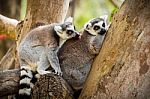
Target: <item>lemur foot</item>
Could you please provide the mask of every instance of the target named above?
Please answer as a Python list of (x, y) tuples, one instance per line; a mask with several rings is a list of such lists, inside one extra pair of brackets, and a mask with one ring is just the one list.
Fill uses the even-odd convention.
[(55, 74), (62, 76), (62, 72), (60, 68), (55, 68), (54, 71), (55, 69)]

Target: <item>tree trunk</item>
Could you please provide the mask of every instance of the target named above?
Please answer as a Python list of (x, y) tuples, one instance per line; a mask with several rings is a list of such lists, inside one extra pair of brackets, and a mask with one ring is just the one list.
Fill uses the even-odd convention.
[(63, 22), (66, 16), (66, 15), (68, 8), (69, 4), (69, 0), (28, 0), (27, 3), (27, 9), (26, 16), (24, 20), (23, 29), (22, 27), (21, 33), (19, 38), (18, 43), (20, 43), (21, 39), (26, 35), (29, 30), (36, 27), (40, 25), (54, 23), (59, 22)]
[(16, 94), (19, 88), (19, 82), (18, 84), (19, 79), (20, 71), (15, 69), (13, 70), (8, 70), (4, 72), (2, 71), (0, 71), (0, 80), (1, 78), (0, 83), (1, 83), (0, 90), (0, 98), (3, 96), (14, 94)]
[[(50, 0), (52, 1), (46, 0), (28, 0), (27, 7), (27, 12), (25, 20), (21, 22), (17, 25), (17, 40), (18, 45), (25, 36), (29, 30), (36, 27), (40, 25), (53, 23), (56, 22), (63, 22), (66, 16), (66, 15), (70, 0)], [(44, 98), (45, 99), (49, 98), (70, 99), (72, 98), (72, 90), (68, 84), (59, 76), (52, 74), (48, 74), (50, 75), (44, 75), (40, 77), (33, 90), (33, 94), (32, 98), (35, 99), (40, 99)], [(10, 71), (5, 71), (3, 74), (3, 70), (0, 77), (2, 77), (0, 83), (4, 85), (0, 87), (1, 89), (1, 91), (7, 90), (7, 85), (4, 83), (7, 79), (8, 84), (13, 88), (10, 88), (16, 90), (11, 93), (11, 94), (15, 93), (18, 88), (18, 82), (15, 80), (15, 82), (17, 83), (12, 83), (10, 82), (14, 82), (14, 80), (10, 78), (8, 73), (14, 73), (16, 76), (13, 78), (15, 79), (15, 77), (18, 79), (18, 74), (15, 74), (15, 71), (14, 70)], [(10, 91), (6, 92), (3, 94), (2, 92), (0, 95), (1, 96), (10, 94)], [(4, 74), (6, 77), (6, 79), (4, 79)], [(19, 64), (17, 64), (18, 66), (19, 69)], [(3, 65), (4, 67), (4, 64), (0, 64)], [(44, 80), (44, 84), (43, 82)]]
[[(40, 25), (48, 24), (52, 23), (63, 22), (66, 16), (69, 5), (69, 0), (28, 0), (27, 3), (26, 17), (25, 18), (23, 24), (23, 26), (20, 31), (16, 31), (18, 32), (17, 35), (17, 46), (19, 45), (21, 41), (25, 36), (28, 32), (30, 30)], [(16, 68), (20, 67), (19, 66), (18, 60), (16, 60)]]
[(73, 99), (73, 91), (66, 81), (61, 77), (54, 74), (47, 74), (47, 75), (40, 77), (39, 81), (38, 81), (33, 89), (32, 99)]
[(15, 58), (15, 52), (16, 50), (14, 46), (10, 47), (9, 49), (3, 58), (1, 59), (0, 64), (0, 71), (9, 70), (10, 69), (14, 69), (15, 67), (15, 62), (14, 64)]
[[(27, 3), (27, 9), (26, 16), (23, 23), (22, 29), (18, 29), (17, 43), (17, 47), (21, 41), (25, 36), (28, 32), (30, 30), (40, 25), (54, 23), (59, 22), (63, 22), (66, 16), (67, 10), (68, 10), (69, 2), (71, 0), (28, 0)], [(49, 99), (49, 97), (55, 98), (56, 94), (59, 98), (59, 99), (63, 98), (67, 98), (70, 97), (71, 99), (70, 91), (71, 93), (71, 88), (68, 86), (67, 88), (67, 84), (65, 81), (59, 80), (62, 79), (62, 78), (56, 75), (48, 74), (50, 75), (45, 75), (41, 76), (39, 80), (35, 86), (33, 90), (33, 94), (32, 98), (35, 99)], [(57, 91), (59, 91), (63, 93), (57, 93)], [(18, 65), (18, 64), (20, 63), (15, 64)], [(19, 25), (18, 28), (20, 27)], [(60, 95), (61, 94), (61, 97)]]
[(113, 18), (112, 24), (108, 32), (102, 48), (101, 51), (97, 57), (94, 62), (88, 78), (79, 99), (149, 99), (150, 97), (150, 68), (149, 70), (150, 62), (150, 5), (150, 1), (148, 0), (126, 0), (123, 4), (120, 10)]

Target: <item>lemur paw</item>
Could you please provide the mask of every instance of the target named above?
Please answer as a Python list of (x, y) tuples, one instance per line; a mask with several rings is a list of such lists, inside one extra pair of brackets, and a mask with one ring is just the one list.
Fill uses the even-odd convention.
[(58, 69), (55, 69), (55, 74), (62, 76), (62, 72), (60, 68), (56, 68)]

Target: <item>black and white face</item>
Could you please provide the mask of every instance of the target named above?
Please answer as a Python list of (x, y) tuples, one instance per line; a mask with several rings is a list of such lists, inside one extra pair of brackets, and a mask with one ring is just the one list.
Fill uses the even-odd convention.
[(54, 29), (59, 37), (65, 40), (70, 39), (74, 37), (79, 37), (79, 33), (75, 30), (75, 27), (72, 22), (72, 18), (70, 17), (68, 18), (67, 18), (65, 22), (62, 24), (55, 26)]
[(98, 18), (95, 18), (91, 20), (85, 24), (84, 29), (90, 33), (91, 35), (95, 35), (96, 37), (97, 34), (104, 35), (106, 32), (108, 27), (107, 24), (107, 15), (105, 15)]

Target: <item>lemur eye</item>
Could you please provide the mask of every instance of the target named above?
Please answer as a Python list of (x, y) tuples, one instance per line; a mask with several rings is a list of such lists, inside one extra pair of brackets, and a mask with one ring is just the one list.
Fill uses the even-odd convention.
[(67, 32), (65, 32), (69, 35), (70, 35), (74, 32), (71, 30), (67, 30)]
[(105, 27), (105, 23), (103, 23), (102, 26)]
[(94, 30), (99, 30), (100, 28), (100, 26), (96, 26), (98, 25), (94, 26)]

